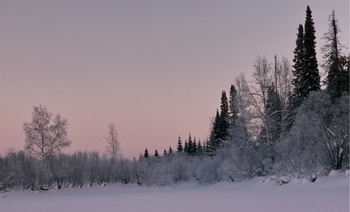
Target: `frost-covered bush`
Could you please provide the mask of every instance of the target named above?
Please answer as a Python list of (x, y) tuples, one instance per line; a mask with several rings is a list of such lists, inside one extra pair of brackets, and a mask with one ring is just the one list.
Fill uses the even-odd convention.
[(334, 169), (348, 168), (349, 164), (348, 160), (349, 156), (349, 123), (348, 119), (349, 115), (349, 100), (348, 96), (344, 96), (336, 103), (331, 102), (329, 95), (321, 91), (311, 93), (298, 110), (294, 123), (289, 135), (276, 146), (281, 156), (280, 164), (275, 168), (282, 168), (289, 173), (297, 173), (303, 175), (310, 175), (314, 173), (325, 174)]

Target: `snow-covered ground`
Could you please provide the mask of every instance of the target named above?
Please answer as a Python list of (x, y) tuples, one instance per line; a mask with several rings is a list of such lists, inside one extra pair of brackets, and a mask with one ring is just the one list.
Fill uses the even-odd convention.
[(229, 211), (236, 212), (254, 212), (258, 211), (279, 212), (305, 212), (331, 212), (335, 211), (340, 212), (349, 212), (349, 178), (343, 174), (333, 174), (332, 176), (319, 178), (314, 184), (305, 180), (295, 180), (287, 184), (279, 186), (272, 180), (261, 178), (243, 182), (235, 183), (220, 183), (213, 185), (201, 185), (194, 183), (186, 183), (170, 187), (139, 187), (132, 185), (128, 186), (116, 185), (104, 187), (97, 187), (78, 189), (67, 189), (43, 192), (17, 191), (0, 194), (0, 211), (5, 212), (17, 211), (50, 212), (66, 211), (84, 212), (93, 211), (104, 212), (108, 211), (129, 212), (143, 212), (147, 211), (154, 212), (184, 212), (188, 211), (213, 212)]

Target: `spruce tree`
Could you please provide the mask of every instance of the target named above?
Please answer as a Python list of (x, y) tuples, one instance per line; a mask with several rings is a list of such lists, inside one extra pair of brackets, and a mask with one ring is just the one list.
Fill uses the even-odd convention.
[(173, 152), (172, 147), (170, 145), (168, 152), (168, 153), (170, 156)]
[(207, 149), (210, 156), (213, 156), (215, 153), (217, 147), (220, 142), (220, 115), (218, 110), (217, 109), (216, 115), (214, 121), (212, 125), (212, 128), (209, 140), (207, 144)]
[(187, 153), (186, 151), (187, 155), (193, 155), (193, 148), (194, 144), (191, 137), (191, 134), (189, 134), (187, 146)]
[(197, 144), (196, 139), (194, 136), (192, 151), (192, 155), (195, 155), (193, 156), (197, 155), (198, 151), (197, 153)]
[(188, 145), (188, 144), (187, 140), (185, 140), (184, 149), (184, 153), (188, 154), (188, 150), (189, 152), (188, 148), (189, 150)]
[(155, 152), (154, 157), (159, 157), (158, 151), (156, 149)]
[(302, 97), (304, 97), (305, 96), (303, 92), (303, 85), (304, 79), (302, 78), (305, 71), (305, 61), (304, 36), (304, 31), (303, 26), (301, 23), (298, 28), (298, 30), (296, 42), (296, 47), (294, 51), (294, 57), (293, 61), (294, 63), (293, 68), (294, 68), (293, 72), (294, 78), (293, 76), (292, 83), (294, 87), (292, 103), (294, 108), (295, 108), (299, 107), (302, 101)]
[(270, 136), (269, 140), (274, 143), (279, 137), (281, 133), (281, 126), (282, 118), (281, 111), (282, 109), (280, 97), (276, 90), (276, 86), (272, 85), (268, 87), (266, 110), (266, 113), (267, 119), (269, 126), (269, 132)]
[(217, 143), (216, 146), (221, 146), (223, 141), (227, 139), (228, 135), (229, 127), (229, 109), (227, 96), (225, 91), (222, 91), (221, 102), (220, 110), (221, 109), (218, 125), (219, 131), (218, 129), (219, 134), (217, 139)]
[(215, 155), (216, 149), (222, 146), (223, 142), (223, 141), (227, 140), (229, 132), (229, 108), (227, 96), (225, 91), (222, 91), (221, 99), (220, 112), (217, 110), (214, 122), (213, 123), (212, 129), (208, 143), (208, 149), (210, 156)]
[(229, 109), (228, 100), (226, 94), (226, 92), (224, 91), (222, 91), (221, 99), (221, 103), (220, 110), (221, 108), (220, 116), (222, 117), (226, 117), (226, 119), (229, 115)]
[(199, 139), (197, 146), (197, 154), (200, 156), (202, 156), (203, 152), (203, 148), (200, 140)]
[(235, 124), (235, 120), (237, 120), (239, 111), (238, 106), (237, 95), (237, 91), (234, 85), (232, 84), (230, 88), (230, 95), (229, 104), (230, 120), (230, 124), (233, 125)]
[(314, 24), (312, 16), (312, 13), (309, 6), (307, 6), (306, 14), (306, 18), (304, 27), (305, 31), (304, 38), (304, 46), (305, 52), (304, 56), (305, 68), (305, 72), (303, 72), (303, 85), (302, 83), (303, 88), (302, 89), (303, 97), (305, 97), (312, 91), (316, 91), (320, 90), (320, 76), (318, 68), (318, 64), (316, 54), (316, 41)]
[(179, 153), (183, 152), (183, 147), (180, 136), (178, 138), (177, 151)]
[(324, 60), (324, 64), (322, 65), (325, 70), (327, 74), (325, 81), (327, 85), (326, 91), (330, 94), (331, 98), (333, 101), (337, 99), (341, 96), (343, 92), (349, 94), (349, 73), (346, 67), (347, 63), (346, 57), (342, 54), (341, 49), (342, 51), (342, 46), (339, 39), (339, 34), (341, 31), (338, 26), (337, 20), (335, 17), (335, 12), (333, 11), (330, 17), (329, 29), (322, 38), (326, 41), (326, 44), (322, 47), (322, 51)]
[(147, 158), (149, 157), (149, 154), (147, 148), (146, 148), (144, 152), (144, 157)]

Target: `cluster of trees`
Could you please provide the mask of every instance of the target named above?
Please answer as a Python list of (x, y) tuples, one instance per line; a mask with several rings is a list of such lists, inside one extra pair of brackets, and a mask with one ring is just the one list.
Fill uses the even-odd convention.
[(0, 158), (0, 189), (14, 188), (27, 189), (44, 189), (68, 187), (81, 187), (85, 185), (116, 183), (136, 183), (140, 185), (169, 185), (174, 183), (195, 180), (202, 183), (211, 183), (223, 180), (235, 181), (260, 176), (274, 175), (276, 176), (307, 177), (326, 174), (333, 169), (349, 169), (349, 57), (343, 54), (339, 38), (339, 28), (334, 12), (330, 15), (329, 30), (324, 35), (325, 44), (322, 48), (324, 59), (322, 67), (327, 75), (322, 83), (316, 53), (315, 30), (311, 10), (307, 6), (305, 25), (299, 25), (294, 53), (293, 66), (286, 57), (279, 59), (275, 56), (274, 62), (270, 63), (265, 57), (258, 56), (254, 63), (254, 73), (252, 77), (252, 83), (248, 83), (244, 74), (237, 77), (234, 85), (231, 85), (228, 98), (225, 91), (222, 91), (220, 109), (216, 111), (209, 138), (203, 143), (190, 135), (183, 145), (179, 136), (175, 152), (171, 147), (160, 156), (157, 149), (152, 157), (147, 150), (137, 159), (130, 160), (119, 156), (118, 134), (113, 124), (108, 124), (107, 143), (107, 155), (101, 155), (96, 152), (77, 152), (71, 155), (59, 152), (71, 143), (67, 136), (67, 120), (58, 115), (54, 116), (43, 106), (34, 107), (32, 122), (24, 123), (23, 128), (26, 136), (25, 151), (11, 152)]

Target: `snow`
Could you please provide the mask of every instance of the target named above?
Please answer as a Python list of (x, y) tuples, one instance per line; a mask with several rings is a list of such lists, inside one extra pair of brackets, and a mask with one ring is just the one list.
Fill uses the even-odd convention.
[(307, 180), (292, 180), (286, 184), (280, 185), (275, 180), (260, 178), (242, 182), (232, 183), (224, 182), (212, 185), (202, 185), (195, 183), (185, 183), (169, 187), (138, 187), (135, 185), (114, 185), (103, 187), (94, 186), (96, 187), (77, 189), (76, 188), (42, 192), (16, 191), (0, 194), (0, 205), (1, 211), (7, 212), (16, 211), (33, 211), (37, 212), (44, 211), (56, 212), (61, 211), (72, 211), (77, 212), (82, 211), (86, 212), (91, 211), (119, 211), (124, 212), (149, 211), (156, 212), (161, 211), (174, 212), (199, 211), (203, 212), (232, 211), (243, 212), (259, 211), (278, 212), (282, 211), (287, 212), (304, 211), (327, 212), (332, 211), (345, 212), (349, 211), (349, 177), (338, 173), (337, 175), (325, 177), (319, 177), (315, 183), (312, 183)]

